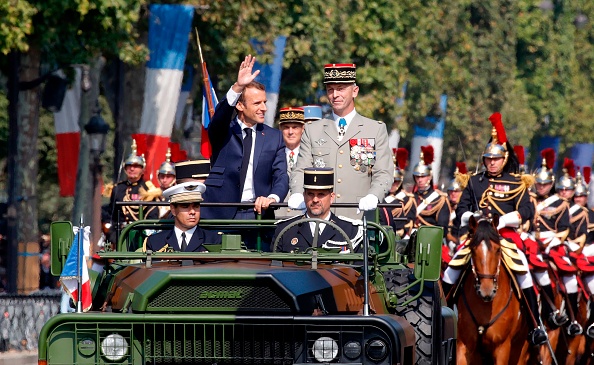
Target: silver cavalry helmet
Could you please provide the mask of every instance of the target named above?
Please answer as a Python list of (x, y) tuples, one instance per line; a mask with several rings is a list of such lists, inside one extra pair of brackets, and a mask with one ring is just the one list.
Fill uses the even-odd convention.
[(132, 151), (130, 155), (126, 158), (125, 163), (124, 161), (125, 166), (134, 165), (140, 165), (144, 168), (146, 164), (145, 160), (143, 155), (138, 155), (137, 148), (137, 144), (136, 139), (132, 138)]
[(575, 181), (575, 189), (574, 196), (588, 196), (589, 194), (588, 187), (584, 180), (584, 179), (580, 171), (577, 171)]
[(552, 183), (555, 181), (555, 177), (553, 173), (553, 169), (555, 158), (555, 151), (551, 148), (547, 148), (541, 151), (542, 160), (541, 165), (534, 173), (535, 181), (536, 183), (545, 184)]
[(171, 162), (171, 148), (168, 148), (166, 155), (166, 159), (160, 166), (158, 172), (158, 174), (165, 174), (176, 175), (175, 168), (175, 164)]
[(572, 159), (566, 158), (563, 167), (563, 174), (558, 180), (555, 186), (556, 190), (574, 190), (576, 186), (575, 185), (575, 179), (572, 177), (575, 176), (575, 167)]

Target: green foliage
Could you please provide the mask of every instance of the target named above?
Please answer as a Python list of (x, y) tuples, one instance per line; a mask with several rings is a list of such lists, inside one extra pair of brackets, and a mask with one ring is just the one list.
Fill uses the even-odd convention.
[(12, 50), (18, 50), (24, 52), (28, 50), (29, 46), (27, 38), (32, 32), (33, 28), (32, 16), (38, 11), (27, 1), (17, 0), (5, 0), (0, 3), (0, 53), (6, 55)]

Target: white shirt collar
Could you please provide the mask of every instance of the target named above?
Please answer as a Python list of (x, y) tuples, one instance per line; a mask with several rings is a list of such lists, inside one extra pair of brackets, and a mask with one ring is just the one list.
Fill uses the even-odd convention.
[(333, 111), (332, 114), (333, 118), (335, 122), (336, 127), (338, 128), (339, 119), (344, 118), (346, 122), (345, 130), (347, 129), (353, 119), (356, 114), (356, 109), (353, 109), (350, 113), (343, 117), (341, 117), (337, 116)]

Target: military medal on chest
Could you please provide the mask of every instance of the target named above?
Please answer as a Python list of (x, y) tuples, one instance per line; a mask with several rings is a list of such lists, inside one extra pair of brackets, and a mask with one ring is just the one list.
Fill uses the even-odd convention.
[(362, 173), (368, 172), (368, 174), (371, 174), (372, 167), (374, 166), (376, 160), (375, 141), (374, 139), (349, 139), (350, 151), (350, 162), (354, 169), (354, 170), (364, 172)]

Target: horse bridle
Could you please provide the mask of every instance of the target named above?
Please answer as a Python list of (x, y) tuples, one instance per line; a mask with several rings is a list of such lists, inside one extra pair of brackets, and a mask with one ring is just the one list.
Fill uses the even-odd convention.
[(471, 269), (475, 277), (475, 282), (474, 286), (476, 291), (478, 295), (482, 298), (480, 294), (480, 279), (488, 279), (493, 280), (494, 286), (494, 296), (498, 289), (498, 278), (500, 271), (501, 259), (498, 260), (497, 270), (495, 274), (488, 274), (478, 273), (476, 269), (473, 261), (471, 259)]

